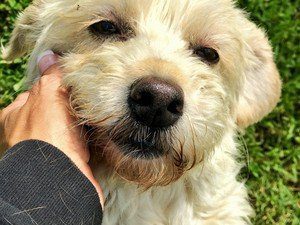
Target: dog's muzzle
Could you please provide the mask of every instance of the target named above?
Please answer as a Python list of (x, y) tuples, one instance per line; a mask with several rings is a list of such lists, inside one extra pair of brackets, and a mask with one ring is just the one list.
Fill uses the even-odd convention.
[(182, 89), (177, 85), (171, 82), (155, 77), (149, 76), (144, 78), (140, 79), (133, 83), (130, 89), (128, 99), (128, 103), (130, 111), (130, 115), (128, 121), (121, 127), (126, 132), (118, 132), (112, 139), (120, 148), (125, 154), (135, 158), (153, 159), (168, 154), (172, 149), (172, 140), (171, 129), (183, 114), (184, 98)]

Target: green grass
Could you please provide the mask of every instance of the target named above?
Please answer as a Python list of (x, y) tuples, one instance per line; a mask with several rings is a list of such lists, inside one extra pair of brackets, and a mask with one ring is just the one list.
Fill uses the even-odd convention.
[[(240, 0), (239, 5), (251, 13), (251, 19), (264, 28), (265, 28), (273, 45), (277, 64), (281, 73), (283, 84), (283, 92), (282, 99), (277, 108), (268, 117), (258, 124), (247, 129), (247, 134), (243, 137), (249, 151), (250, 162), (248, 168), (245, 168), (242, 174), (243, 177), (248, 177), (247, 183), (250, 193), (251, 200), (257, 214), (253, 222), (256, 225), (268, 225), (272, 224), (285, 225), (299, 225), (300, 209), (300, 188), (298, 179), (300, 168), (299, 160), (300, 156), (300, 39), (300, 0), (260, 0), (244, 1)], [(0, 66), (0, 108), (5, 106), (14, 99), (21, 90), (21, 85), (24, 72), (26, 59), (19, 59), (11, 64), (7, 64), (1, 61)], [(0, 34), (2, 43), (6, 43), (13, 28), (13, 23), (17, 14), (31, 1), (27, 0), (20, 0), (18, 4), (16, 0), (2, 0), (0, 4)]]

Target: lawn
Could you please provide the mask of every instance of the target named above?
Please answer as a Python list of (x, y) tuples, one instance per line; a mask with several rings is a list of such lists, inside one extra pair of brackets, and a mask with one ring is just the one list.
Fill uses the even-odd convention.
[[(247, 129), (246, 135), (239, 139), (244, 146), (245, 157), (244, 161), (249, 161), (248, 165), (241, 173), (241, 179), (247, 179), (247, 185), (249, 189), (251, 200), (257, 214), (253, 221), (254, 225), (268, 225), (272, 224), (285, 225), (300, 225), (300, 192), (299, 178), (300, 166), (299, 162), (300, 154), (300, 0), (260, 0), (244, 1), (240, 0), (238, 4), (247, 11), (251, 13), (251, 19), (262, 27), (266, 29), (274, 49), (277, 64), (281, 73), (283, 84), (283, 92), (281, 101), (272, 114), (258, 124)], [(22, 89), (22, 80), (26, 66), (26, 59), (19, 59), (12, 63), (5, 63), (0, 57), (0, 108), (10, 103)], [(0, 5), (0, 35), (2, 44), (6, 44), (13, 28), (13, 24), (18, 12), (28, 5), (29, 0), (1, 0)]]

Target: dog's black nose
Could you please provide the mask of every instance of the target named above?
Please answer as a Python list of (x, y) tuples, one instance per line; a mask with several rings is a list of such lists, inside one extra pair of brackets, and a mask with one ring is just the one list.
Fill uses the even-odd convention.
[(131, 110), (132, 115), (134, 119), (142, 124), (150, 127), (159, 128), (167, 127), (173, 125), (181, 117), (183, 113), (184, 97), (182, 89), (177, 85), (159, 78), (155, 77), (146, 77), (141, 79), (133, 84), (130, 91), (129, 102), (129, 106)]

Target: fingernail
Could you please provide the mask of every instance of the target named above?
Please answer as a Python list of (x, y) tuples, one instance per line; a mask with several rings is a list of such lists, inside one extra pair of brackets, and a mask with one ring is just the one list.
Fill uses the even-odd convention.
[(47, 50), (38, 56), (37, 62), (39, 69), (41, 75), (49, 68), (53, 65), (57, 63), (57, 57), (52, 50)]

